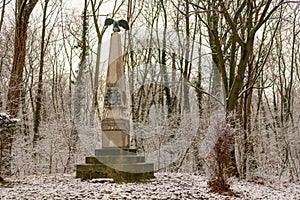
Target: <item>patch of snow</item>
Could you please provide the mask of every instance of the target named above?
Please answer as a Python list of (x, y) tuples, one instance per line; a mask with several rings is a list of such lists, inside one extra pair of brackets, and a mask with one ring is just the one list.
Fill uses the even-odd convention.
[(9, 113), (4, 112), (0, 112), (0, 120), (1, 118), (5, 118), (9, 119), (11, 117), (7, 114)]
[(258, 183), (233, 180), (231, 186), (233, 191), (240, 194), (240, 198), (220, 195), (210, 192), (207, 183), (207, 179), (203, 176), (181, 173), (155, 173), (156, 178), (144, 183), (125, 183), (119, 184), (111, 182), (111, 179), (96, 179), (89, 181), (80, 181), (80, 179), (76, 179), (74, 174), (60, 174), (40, 176), (33, 176), (20, 179), (10, 179), (11, 184), (7, 187), (0, 188), (0, 199), (6, 200), (15, 199), (218, 199), (222, 200), (241, 199), (279, 199), (281, 200), (300, 199), (300, 187), (299, 183)]
[(105, 182), (113, 183), (114, 181), (114, 179), (110, 178), (94, 178), (96, 179), (88, 180), (88, 182), (95, 183), (107, 183)]

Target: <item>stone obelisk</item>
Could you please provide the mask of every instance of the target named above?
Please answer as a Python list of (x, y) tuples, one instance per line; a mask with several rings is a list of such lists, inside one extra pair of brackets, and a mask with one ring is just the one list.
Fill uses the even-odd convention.
[(126, 87), (125, 74), (124, 70), (122, 50), (121, 41), (121, 35), (117, 32), (113, 32), (111, 35), (109, 55), (107, 74), (106, 81), (106, 87), (104, 103), (105, 115), (101, 123), (102, 133), (102, 148), (110, 147), (129, 148), (129, 137), (130, 129), (129, 122), (127, 98)]
[(133, 148), (129, 148), (129, 122), (128, 107), (126, 93), (126, 82), (125, 78), (121, 42), (121, 38), (119, 34), (120, 29), (119, 26), (127, 30), (129, 29), (128, 23), (124, 20), (119, 20), (117, 21), (110, 18), (105, 20), (105, 25), (114, 25), (110, 43), (108, 67), (107, 72), (105, 96), (104, 102), (105, 116), (101, 122), (102, 132), (102, 149), (95, 149), (95, 156), (86, 157), (86, 163), (76, 165), (76, 177), (83, 180), (97, 178), (112, 178), (117, 182), (128, 182), (143, 181), (154, 177), (154, 163), (145, 163), (145, 157), (143, 156), (137, 155), (137, 150)]

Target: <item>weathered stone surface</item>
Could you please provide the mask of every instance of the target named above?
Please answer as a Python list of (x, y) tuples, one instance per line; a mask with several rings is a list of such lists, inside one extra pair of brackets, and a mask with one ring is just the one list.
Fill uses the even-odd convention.
[(117, 155), (136, 155), (136, 149), (130, 148), (123, 148), (125, 149), (117, 148), (103, 148), (101, 149), (97, 149), (95, 150), (95, 154), (96, 156), (100, 156)]
[(116, 119), (106, 118), (104, 119), (103, 119), (101, 124), (102, 130), (102, 145), (104, 148), (107, 147), (121, 147), (119, 148), (129, 147), (129, 139), (130, 141), (129, 134), (129, 128), (130, 130), (129, 124), (129, 120), (121, 119)]
[(126, 93), (126, 86), (124, 69), (121, 42), (121, 36), (117, 33), (113, 33), (111, 36), (109, 57), (107, 73), (106, 82), (106, 89), (104, 103), (104, 107), (106, 111), (106, 114), (101, 122), (102, 134), (102, 147), (116, 147), (125, 148), (129, 147), (130, 141), (129, 137), (130, 129), (129, 121), (127, 100)]
[(141, 171), (137, 171), (137, 173), (132, 172), (120, 171), (110, 167), (100, 164), (84, 164), (82, 165), (77, 165), (76, 168), (76, 178), (80, 178), (83, 180), (85, 180), (97, 178), (113, 178), (115, 182), (137, 182), (146, 181), (149, 179), (154, 178), (154, 172), (152, 171), (147, 171), (143, 172)]
[(86, 164), (81, 164), (76, 166), (76, 177), (82, 179), (82, 180), (98, 178), (113, 178), (117, 182), (127, 182), (144, 181), (150, 179), (154, 177), (154, 163), (145, 163), (145, 157), (136, 154), (136, 149), (107, 148), (97, 149), (96, 148), (94, 157), (86, 157)]
[[(115, 182), (128, 182), (145, 181), (148, 179), (154, 178), (154, 167), (153, 163), (134, 163), (122, 164), (118, 163), (116, 164), (114, 163), (104, 164), (98, 161), (92, 160), (94, 161), (98, 163), (99, 164), (86, 164), (76, 165), (76, 178), (80, 178), (83, 180), (98, 178), (110, 178), (114, 179)], [(91, 159), (93, 158), (88, 158)]]
[(102, 120), (102, 124), (101, 125), (102, 131), (118, 130), (122, 130), (128, 133), (130, 131), (130, 127), (129, 120), (121, 119), (106, 118)]
[(102, 163), (107, 164), (120, 164), (141, 163), (145, 162), (145, 157), (143, 156), (125, 155), (119, 156), (114, 156), (110, 155), (108, 156), (90, 157), (86, 157), (86, 163), (89, 164), (98, 164)]

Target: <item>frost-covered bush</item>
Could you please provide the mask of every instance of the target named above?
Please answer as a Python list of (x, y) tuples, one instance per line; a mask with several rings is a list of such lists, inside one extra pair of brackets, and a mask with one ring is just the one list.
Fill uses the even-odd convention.
[(16, 127), (17, 123), (21, 121), (20, 120), (16, 118), (13, 118), (8, 114), (4, 112), (0, 112), (0, 132), (4, 131), (5, 130), (11, 129)]

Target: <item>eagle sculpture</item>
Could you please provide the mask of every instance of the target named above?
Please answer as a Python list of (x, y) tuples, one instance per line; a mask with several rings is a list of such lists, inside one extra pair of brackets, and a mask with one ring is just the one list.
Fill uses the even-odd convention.
[(105, 26), (108, 26), (113, 24), (113, 31), (116, 32), (120, 32), (120, 27), (124, 28), (125, 30), (129, 30), (129, 26), (127, 21), (123, 19), (119, 20), (115, 20), (111, 18), (107, 18), (105, 21)]

